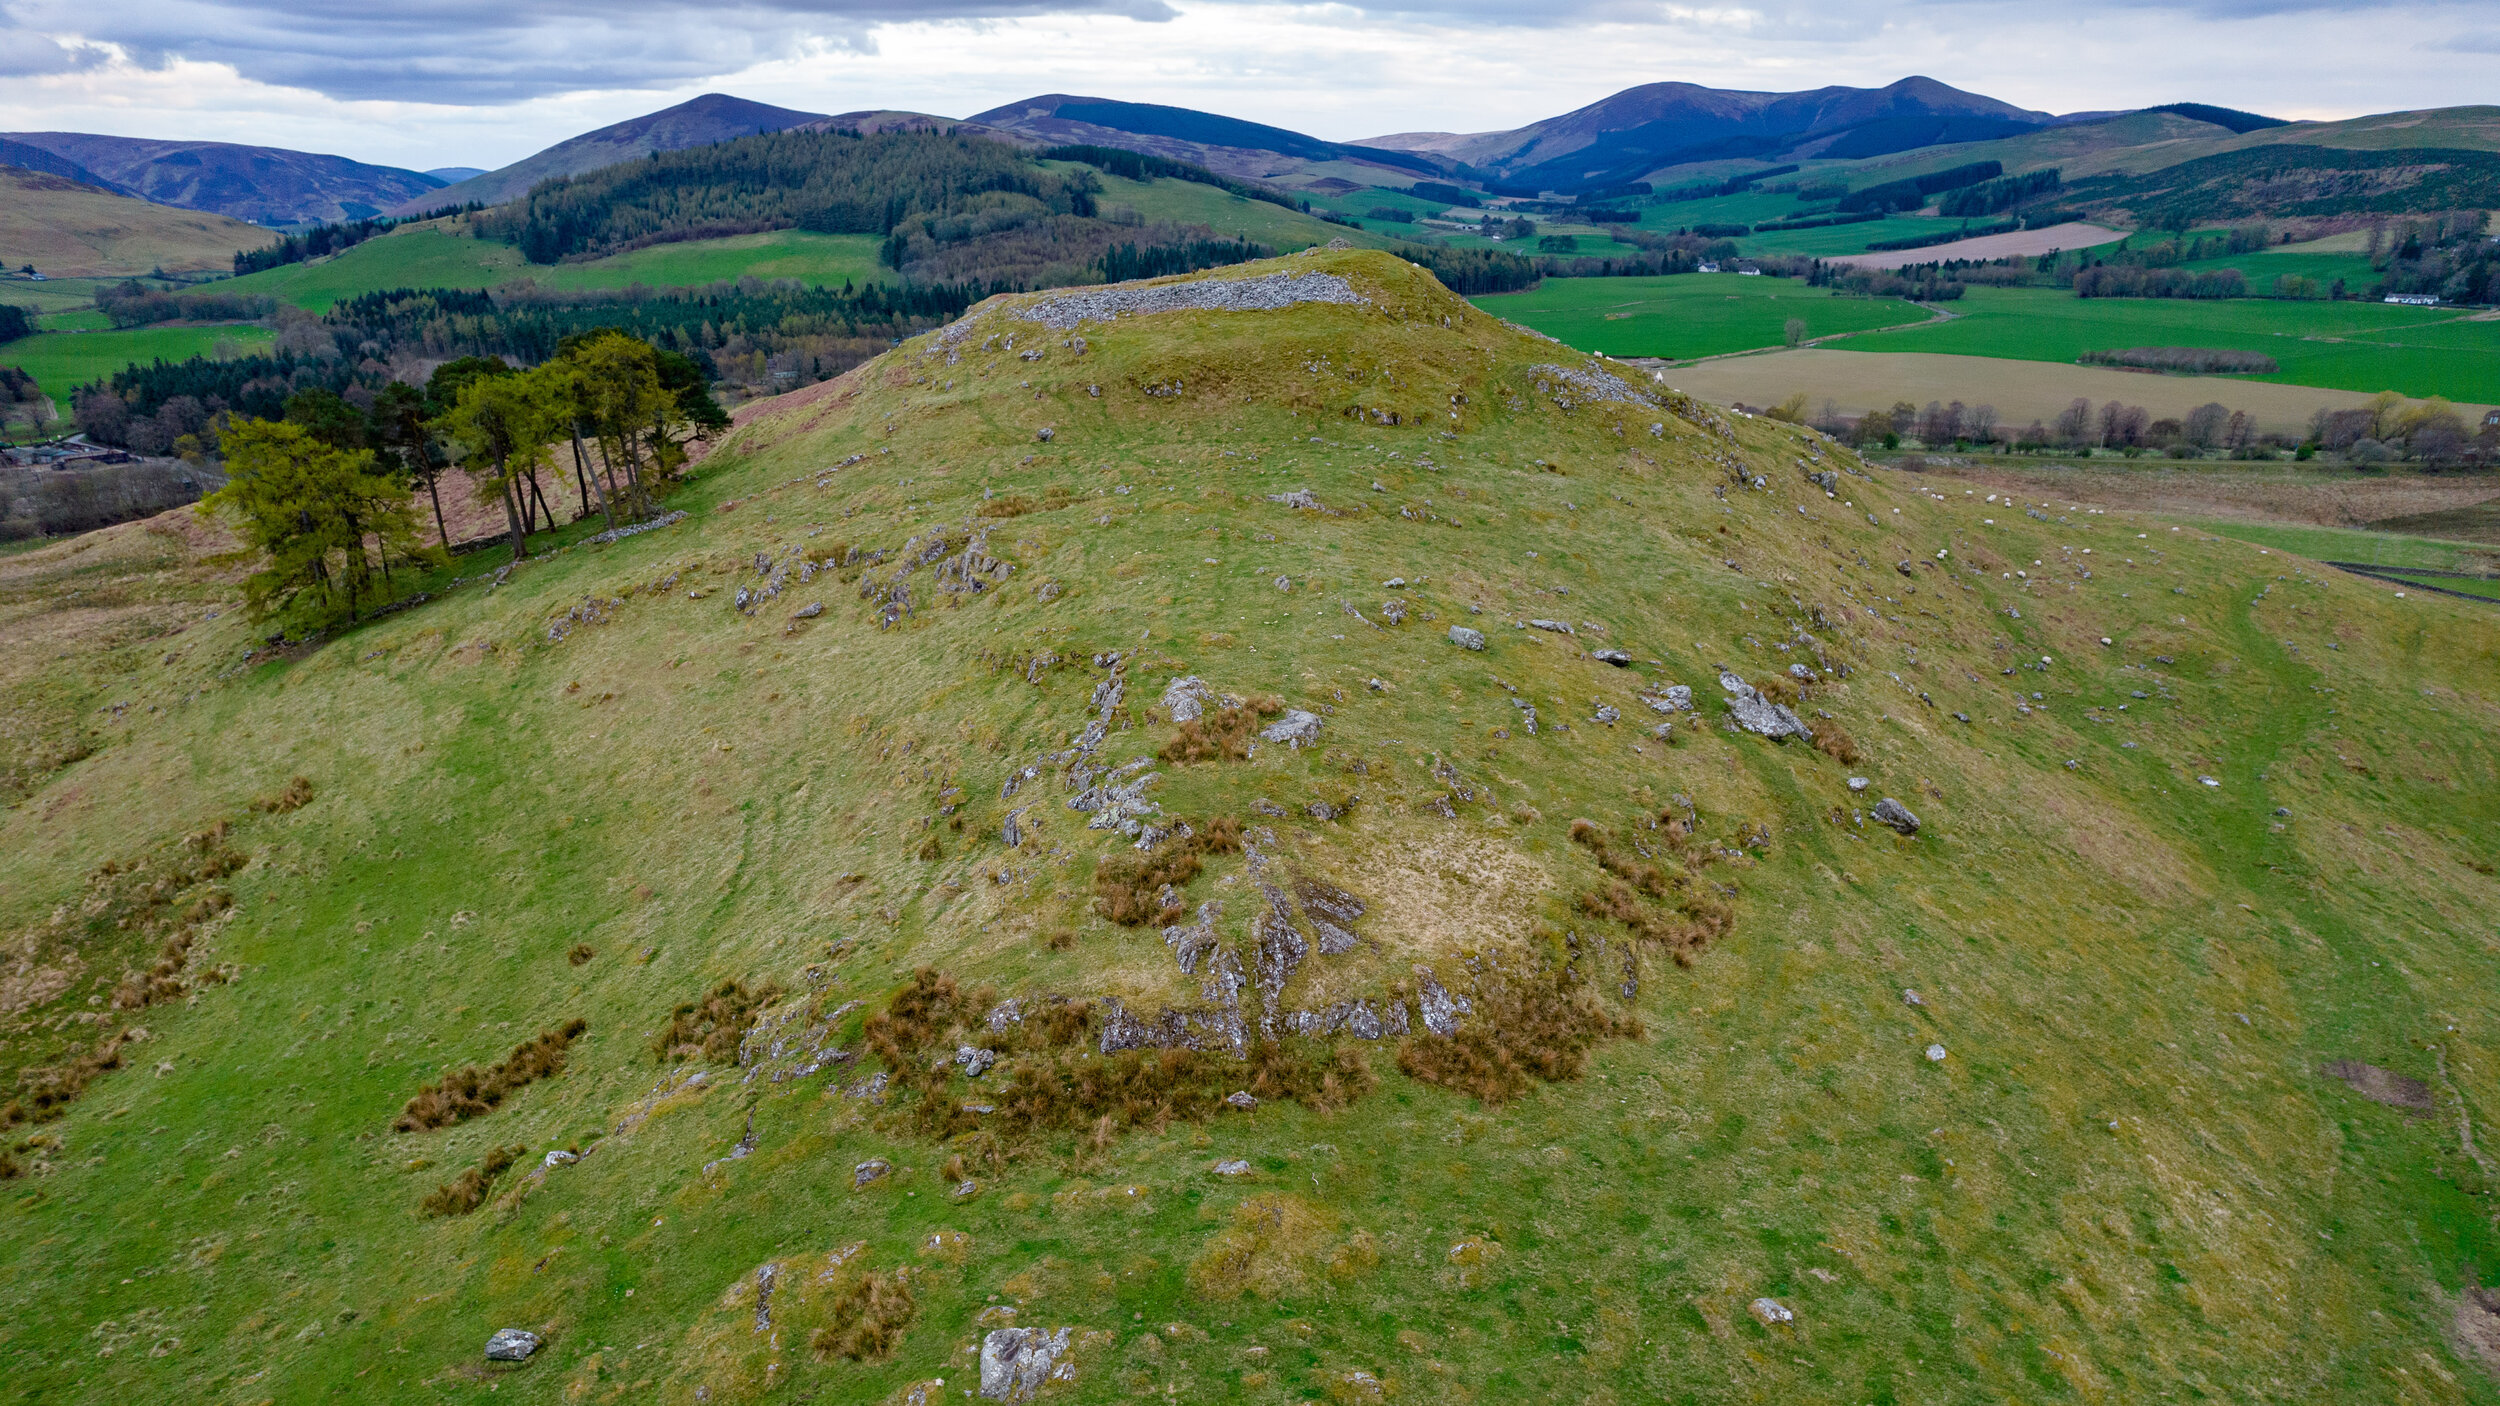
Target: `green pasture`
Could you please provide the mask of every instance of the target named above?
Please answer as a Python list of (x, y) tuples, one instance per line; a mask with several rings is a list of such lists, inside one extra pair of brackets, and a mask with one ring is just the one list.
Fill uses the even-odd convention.
[(1474, 299), (1485, 310), (1553, 337), (1577, 349), (1615, 356), (1685, 359), (1782, 345), (1788, 318), (1804, 319), (1808, 338), (1915, 321), (1926, 315), (1921, 308), (1899, 300), (1842, 298), (1785, 278), (1693, 274), (1662, 277), (1547, 279), (1535, 290)]
[(1952, 308), (1953, 322), (1851, 338), (1841, 345), (1849, 350), (1929, 352), (2070, 363), (2087, 350), (2151, 346), (2188, 346), (2256, 351), (2276, 358), (2281, 372), (2249, 379), (2368, 392), (2383, 390), (2482, 404), (2500, 402), (2500, 322), (2464, 320), (2456, 311), (2365, 303), (2270, 300), (2078, 299), (2062, 289), (1972, 287)]
[(320, 312), (340, 299), (395, 287), (493, 287), (528, 279), (543, 287), (566, 291), (618, 290), (638, 283), (655, 287), (697, 286), (749, 276), (829, 286), (879, 281), (890, 275), (877, 264), (877, 238), (866, 235), (836, 235), (787, 230), (661, 245), (593, 261), (539, 266), (529, 265), (517, 250), (498, 242), (464, 237), (440, 223), (398, 229), (326, 259), (255, 273), (218, 286), (223, 291), (263, 293)]
[(2488, 557), (2488, 549), (2478, 550), (2471, 544), (2372, 530), (2255, 522), (2215, 518), (2179, 518), (2180, 523), (2219, 535), (2322, 561), (2346, 561), (2379, 566), (2449, 571), (2478, 569)]
[(175, 362), (212, 354), (219, 341), (230, 342), (247, 350), (260, 348), (274, 338), (272, 331), (248, 324), (198, 326), (164, 326), (115, 331), (47, 331), (0, 346), (0, 364), (22, 368), (66, 410), (69, 391), (137, 363), (160, 359)]

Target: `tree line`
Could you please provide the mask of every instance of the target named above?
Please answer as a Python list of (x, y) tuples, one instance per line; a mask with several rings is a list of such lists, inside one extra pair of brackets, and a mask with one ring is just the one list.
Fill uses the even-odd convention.
[[(479, 500), (501, 505), (514, 561), (527, 556), (529, 533), (558, 524), (565, 468), (572, 469), (580, 519), (597, 511), (612, 526), (649, 518), (686, 461), (686, 441), (728, 424), (691, 362), (611, 328), (567, 338), (553, 358), (523, 371), (496, 357), (464, 357), (438, 366), (421, 387), (395, 380), (359, 403), (315, 387), (292, 395), (279, 418), (219, 416), (215, 429), (227, 480), (199, 509), (232, 522), (262, 563), (245, 581), (247, 603), (259, 618), (293, 609), (315, 627), (354, 620), (398, 594), (400, 570), (444, 563), (451, 544), (440, 496), (447, 469), (462, 468)], [(424, 542), (415, 495), (422, 487), (431, 505), (437, 542)]]
[(2500, 428), (2473, 429), (2444, 401), (2411, 402), (2389, 391), (2360, 407), (2315, 411), (2304, 436), (2265, 432), (2251, 414), (2211, 401), (2178, 416), (2157, 416), (2141, 406), (2077, 397), (2058, 413), (2019, 427), (2003, 422), (1994, 405), (1931, 400), (1923, 407), (1904, 401), (1850, 418), (1825, 399), (1819, 413), (1808, 414), (1808, 396), (1801, 392), (1765, 412), (1772, 418), (1808, 424), (1859, 448), (1899, 449), (1909, 442), (1929, 451), (2086, 452), (2108, 448), (2131, 458), (2148, 452), (2186, 459), (2218, 453), (2240, 458), (2271, 458), (2288, 451), (2304, 461), (2321, 452), (2337, 454), (2356, 467), (2407, 459), (2432, 469), (2485, 467), (2500, 461)]

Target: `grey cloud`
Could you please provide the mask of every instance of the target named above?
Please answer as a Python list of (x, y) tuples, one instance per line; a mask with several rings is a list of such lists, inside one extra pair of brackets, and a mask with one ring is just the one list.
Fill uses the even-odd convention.
[(103, 50), (90, 45), (65, 45), (44, 34), (0, 23), (0, 78), (46, 76), (94, 67), (109, 57)]
[(1151, 22), (1177, 17), (1165, 0), (756, 0), (725, 6), (675, 0), (648, 3), (559, 0), (530, 4), (464, 0), (352, 0), (140, 0), (97, 7), (91, 0), (31, 0), (13, 8), (18, 27), (0, 26), (0, 73), (60, 71), (52, 52), (73, 53), (50, 35), (113, 43), (145, 67), (171, 56), (229, 64), (248, 79), (337, 97), (489, 106), (593, 88), (663, 87), (699, 81), (820, 45), (868, 50), (870, 31), (882, 24), (990, 20), (1074, 14), (1110, 15)]
[(2482, 30), (2462, 33), (2444, 38), (2426, 39), (2415, 46), (2417, 51), (2430, 53), (2453, 52), (2484, 54), (2500, 54), (2500, 30)]

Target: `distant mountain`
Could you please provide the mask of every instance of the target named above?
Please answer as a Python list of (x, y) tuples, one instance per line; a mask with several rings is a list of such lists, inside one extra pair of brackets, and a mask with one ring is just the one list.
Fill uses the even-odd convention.
[(1295, 172), (1311, 164), (1345, 160), (1431, 178), (1446, 174), (1444, 164), (1410, 152), (1329, 142), (1286, 129), (1180, 107), (1122, 102), (1102, 98), (1049, 94), (1002, 106), (975, 115), (970, 121), (1038, 142), (1104, 145), (1187, 161), (1230, 175), (1264, 179)]
[(265, 225), (302, 224), (371, 216), (440, 187), (441, 181), (418, 172), (282, 148), (57, 132), (0, 133), (1, 139), (44, 150), (91, 173), (88, 181), (168, 205)]
[(1511, 131), (1468, 135), (1428, 133), (1366, 139), (1357, 145), (1386, 149), (1404, 140), (1414, 150), (1466, 163), (1484, 177), (1514, 185), (1569, 190), (1636, 181), (1664, 167), (1708, 160), (1816, 155), (1855, 160), (1942, 143), (1988, 140), (2057, 124), (2060, 119), (1917, 76), (1877, 89), (1830, 87), (1796, 93), (1718, 90), (1685, 83), (1660, 83), (1631, 88), (1572, 112)]
[(126, 196), (135, 196), (136, 192), (104, 178), (79, 164), (43, 148), (18, 141), (0, 139), (0, 165), (62, 177), (74, 182)]
[(258, 249), (278, 239), (277, 232), (216, 214), (159, 204), (41, 170), (0, 166), (0, 244), (10, 268), (30, 263), (49, 276), (115, 276), (144, 274), (159, 267), (172, 272), (226, 271), (237, 249)]
[(826, 120), (823, 115), (786, 109), (720, 94), (706, 94), (675, 106), (575, 136), (510, 165), (446, 185), (436, 193), (404, 200), (391, 213), (414, 214), (445, 205), (476, 201), (491, 205), (516, 198), (544, 179), (573, 175), (653, 154), (706, 145), (735, 137), (780, 131)]
[(486, 168), (463, 166), (445, 166), (426, 170), (423, 174), (430, 176), (446, 184), (463, 181), (479, 175), (486, 174)]

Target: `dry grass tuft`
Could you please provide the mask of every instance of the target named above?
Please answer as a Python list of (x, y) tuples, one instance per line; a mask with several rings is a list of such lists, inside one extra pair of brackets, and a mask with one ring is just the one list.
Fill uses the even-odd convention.
[(587, 1029), (587, 1021), (576, 1018), (516, 1046), (502, 1062), (490, 1067), (469, 1066), (450, 1072), (409, 1099), (393, 1126), (397, 1131), (410, 1132), (436, 1129), (492, 1112), (511, 1093), (563, 1070), (569, 1045)]
[[(1671, 870), (1615, 847), (1603, 829), (1587, 819), (1575, 819), (1570, 826), (1570, 839), (1589, 850), (1610, 879), (1579, 896), (1575, 906), (1588, 917), (1624, 924), (1638, 938), (1665, 946), (1679, 966), (1689, 966), (1694, 954), (1731, 930), (1734, 909), (1694, 881), (1681, 867)], [(1682, 851), (1689, 842), (1691, 827), (1681, 816), (1664, 815), (1662, 831), (1670, 848)]]
[(1834, 720), (1818, 720), (1811, 728), (1813, 744), (1817, 750), (1845, 765), (1857, 764), (1865, 755), (1852, 736)]
[(888, 1273), (867, 1273), (850, 1283), (833, 1303), (828, 1323), (812, 1336), (811, 1346), (821, 1355), (861, 1361), (884, 1357), (895, 1349), (917, 1309), (902, 1268)]
[(464, 1171), (458, 1178), (440, 1185), (424, 1197), (420, 1205), (420, 1213), (429, 1217), (449, 1217), (469, 1214), (483, 1204), (496, 1179), (528, 1151), (525, 1145), (492, 1148), (477, 1166)]
[(1400, 1043), (1398, 1065), (1409, 1077), (1474, 1096), (1489, 1104), (1504, 1102), (1527, 1092), (1533, 1078), (1553, 1082), (1579, 1078), (1585, 1071), (1588, 1052), (1599, 1041), (1612, 1038), (1639, 1038), (1644, 1032), (1636, 1018), (1615, 1015), (1591, 1001), (1553, 986), (1477, 995), (1475, 1015), (1452, 1037), (1417, 1035)]
[(652, 1037), (650, 1046), (658, 1060), (697, 1059), (710, 1063), (724, 1063), (734, 1058), (755, 1011), (782, 995), (782, 988), (770, 980), (753, 989), (736, 980), (726, 980), (700, 1001), (680, 1004), (672, 1013), (669, 1024)]
[(1293, 1194), (1271, 1193), (1250, 1198), (1235, 1209), (1231, 1225), (1213, 1237), (1187, 1270), (1187, 1281), (1195, 1294), (1208, 1299), (1232, 1299), (1247, 1295), (1272, 1300), (1302, 1292), (1327, 1256), (1335, 1224), (1326, 1211)]
[(314, 786), (306, 776), (298, 775), (279, 791), (256, 800), (251, 804), (255, 810), (272, 814), (285, 814), (301, 808), (314, 798)]
[(1115, 854), (1100, 863), (1093, 878), (1096, 912), (1108, 920), (1128, 927), (1157, 921), (1164, 913), (1159, 896), (1165, 884), (1180, 891), (1202, 870), (1201, 855), (1238, 852), (1242, 827), (1236, 817), (1219, 816), (1191, 826), (1190, 836), (1168, 842), (1145, 854)]
[(596, 956), (595, 951), (588, 944), (577, 943), (567, 952), (567, 959), (570, 966), (578, 967), (586, 964)]

